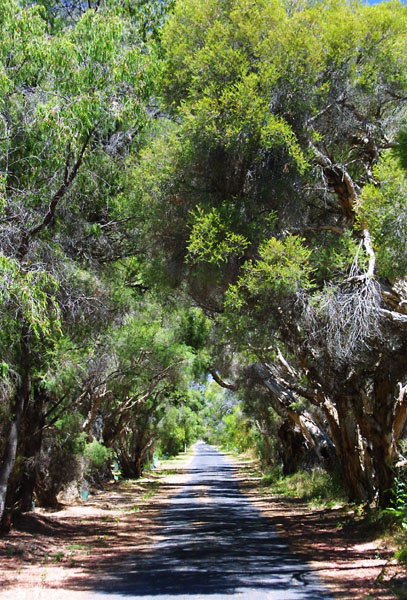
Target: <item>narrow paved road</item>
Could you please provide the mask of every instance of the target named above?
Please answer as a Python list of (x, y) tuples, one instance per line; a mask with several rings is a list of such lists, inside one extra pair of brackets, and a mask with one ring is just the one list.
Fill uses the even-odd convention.
[(189, 478), (180, 493), (173, 497), (167, 507), (160, 516), (161, 528), (157, 542), (150, 552), (135, 560), (126, 561), (122, 569), (109, 577), (109, 584), (101, 582), (92, 598), (103, 598), (107, 600), (121, 598), (141, 598), (145, 600), (169, 600), (194, 599), (217, 600), (230, 597), (258, 600), (328, 600), (332, 598), (318, 580), (311, 567), (290, 552), (286, 545), (273, 529), (270, 523), (239, 490), (239, 486), (233, 475), (235, 467), (222, 455), (213, 448), (203, 443), (197, 443), (197, 452), (189, 468)]

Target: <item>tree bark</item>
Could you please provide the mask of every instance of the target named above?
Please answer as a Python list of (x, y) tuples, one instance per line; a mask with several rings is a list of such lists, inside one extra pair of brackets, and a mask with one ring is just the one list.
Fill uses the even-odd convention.
[(371, 448), (375, 484), (378, 494), (378, 503), (383, 508), (388, 507), (392, 499), (392, 490), (395, 474), (393, 448), (393, 413), (394, 403), (393, 392), (395, 387), (388, 370), (384, 369), (375, 376), (370, 410), (360, 402), (356, 403), (358, 423), (362, 434), (370, 444)]
[(353, 403), (350, 399), (345, 397), (335, 402), (336, 414), (334, 416), (330, 410), (325, 411), (329, 425), (331, 434), (341, 467), (344, 488), (350, 502), (360, 503), (372, 499), (372, 491), (368, 475), (363, 467), (359, 445), (359, 438), (356, 419), (352, 410)]
[(2, 462), (0, 468), (0, 523), (8, 527), (10, 523), (3, 522), (5, 515), (7, 494), (10, 476), (13, 470), (15, 464), (21, 421), (24, 410), (29, 400), (30, 392), (29, 359), (28, 344), (23, 331), (21, 354), (21, 363), (20, 382), (15, 395), (14, 406), (14, 414)]
[(19, 510), (26, 513), (32, 509), (33, 496), (37, 478), (37, 467), (41, 451), (43, 427), (45, 423), (45, 410), (46, 400), (41, 390), (33, 388), (33, 397), (24, 414), (23, 419), (23, 425), (24, 443), (22, 447), (22, 453), (24, 468), (20, 485), (19, 497)]
[(396, 445), (401, 438), (405, 429), (407, 422), (407, 385), (405, 386), (399, 384), (400, 388), (399, 395), (394, 411), (393, 434), (394, 447), (393, 449), (395, 455), (396, 453)]

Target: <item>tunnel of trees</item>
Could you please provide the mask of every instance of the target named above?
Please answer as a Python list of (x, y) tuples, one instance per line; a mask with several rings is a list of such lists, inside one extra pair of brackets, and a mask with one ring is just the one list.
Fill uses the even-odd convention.
[(4, 0), (0, 7), (0, 319), (0, 518), (4, 528), (34, 503), (56, 506), (59, 494), (69, 483), (102, 478), (114, 460), (125, 477), (138, 477), (155, 453), (172, 454), (200, 437), (257, 450), (265, 465), (279, 464), (286, 475), (310, 462), (340, 476), (349, 501), (390, 504), (395, 475), (406, 447), (407, 392), (407, 9), (397, 0), (371, 6), (343, 0), (167, 0), (44, 0), (30, 1)]

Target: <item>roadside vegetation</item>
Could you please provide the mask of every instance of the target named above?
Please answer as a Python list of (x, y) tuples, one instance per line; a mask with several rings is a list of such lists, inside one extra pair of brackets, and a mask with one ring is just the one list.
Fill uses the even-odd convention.
[(262, 478), (261, 484), (265, 491), (271, 494), (280, 494), (289, 497), (307, 501), (313, 506), (323, 506), (330, 507), (347, 504), (346, 494), (339, 479), (335, 479), (332, 475), (319, 468), (315, 468), (310, 471), (299, 471), (295, 474), (284, 476), (280, 473), (266, 473)]
[(153, 521), (162, 495), (167, 500), (170, 495), (169, 486), (175, 491), (180, 488), (174, 486), (180, 471), (190, 461), (191, 453), (183, 453), (161, 461), (158, 469), (148, 470), (142, 478), (106, 482), (103, 486), (93, 487), (86, 501), (77, 500), (73, 503), (61, 505), (58, 509), (36, 508), (35, 512), (31, 512), (21, 516), (17, 526), (8, 535), (0, 537), (0, 569), (2, 581), (1, 597), (14, 596), (18, 598), (35, 597), (47, 597), (46, 588), (50, 587), (49, 598), (58, 587), (58, 593), (65, 594), (67, 580), (73, 579), (76, 588), (86, 583), (86, 578), (80, 578), (85, 574), (107, 571), (116, 565), (120, 569), (120, 561), (148, 545), (150, 530), (158, 525)]
[(229, 450), (250, 451), (258, 458), (270, 488), (314, 501), (372, 507), (400, 527), (400, 560), (405, 556), (407, 400), (407, 52), (407, 8), (396, 0), (375, 4), (337, 0), (283, 2), (279, 0), (144, 0), (126, 1), (4, 0), (0, 7), (0, 522), (3, 532), (34, 506), (57, 508), (64, 498), (80, 498), (91, 487), (116, 479), (140, 480), (151, 465), (186, 448), (200, 437)]

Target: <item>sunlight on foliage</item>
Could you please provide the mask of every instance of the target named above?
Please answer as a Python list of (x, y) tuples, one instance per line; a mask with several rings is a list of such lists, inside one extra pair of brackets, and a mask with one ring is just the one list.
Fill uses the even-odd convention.
[(358, 217), (359, 222), (368, 226), (371, 233), (377, 257), (378, 268), (381, 275), (391, 277), (402, 277), (407, 275), (407, 254), (405, 250), (407, 246), (407, 174), (398, 164), (393, 155), (389, 154), (374, 168), (374, 173), (380, 185), (369, 184), (364, 187), (361, 197), (361, 202)]
[(204, 212), (202, 208), (198, 207), (189, 242), (187, 248), (189, 256), (188, 260), (192, 262), (204, 261), (210, 263), (218, 264), (227, 260), (230, 255), (242, 255), (249, 245), (248, 240), (241, 235), (230, 231), (225, 223), (223, 222), (219, 213), (216, 209), (212, 209), (208, 212)]
[(283, 241), (273, 238), (263, 243), (259, 249), (259, 261), (248, 261), (243, 268), (243, 273), (236, 285), (230, 287), (227, 293), (226, 306), (242, 311), (245, 302), (258, 299), (293, 293), (300, 288), (306, 289), (311, 286), (312, 267), (309, 262), (311, 251), (303, 244), (303, 240), (296, 236), (287, 236)]

